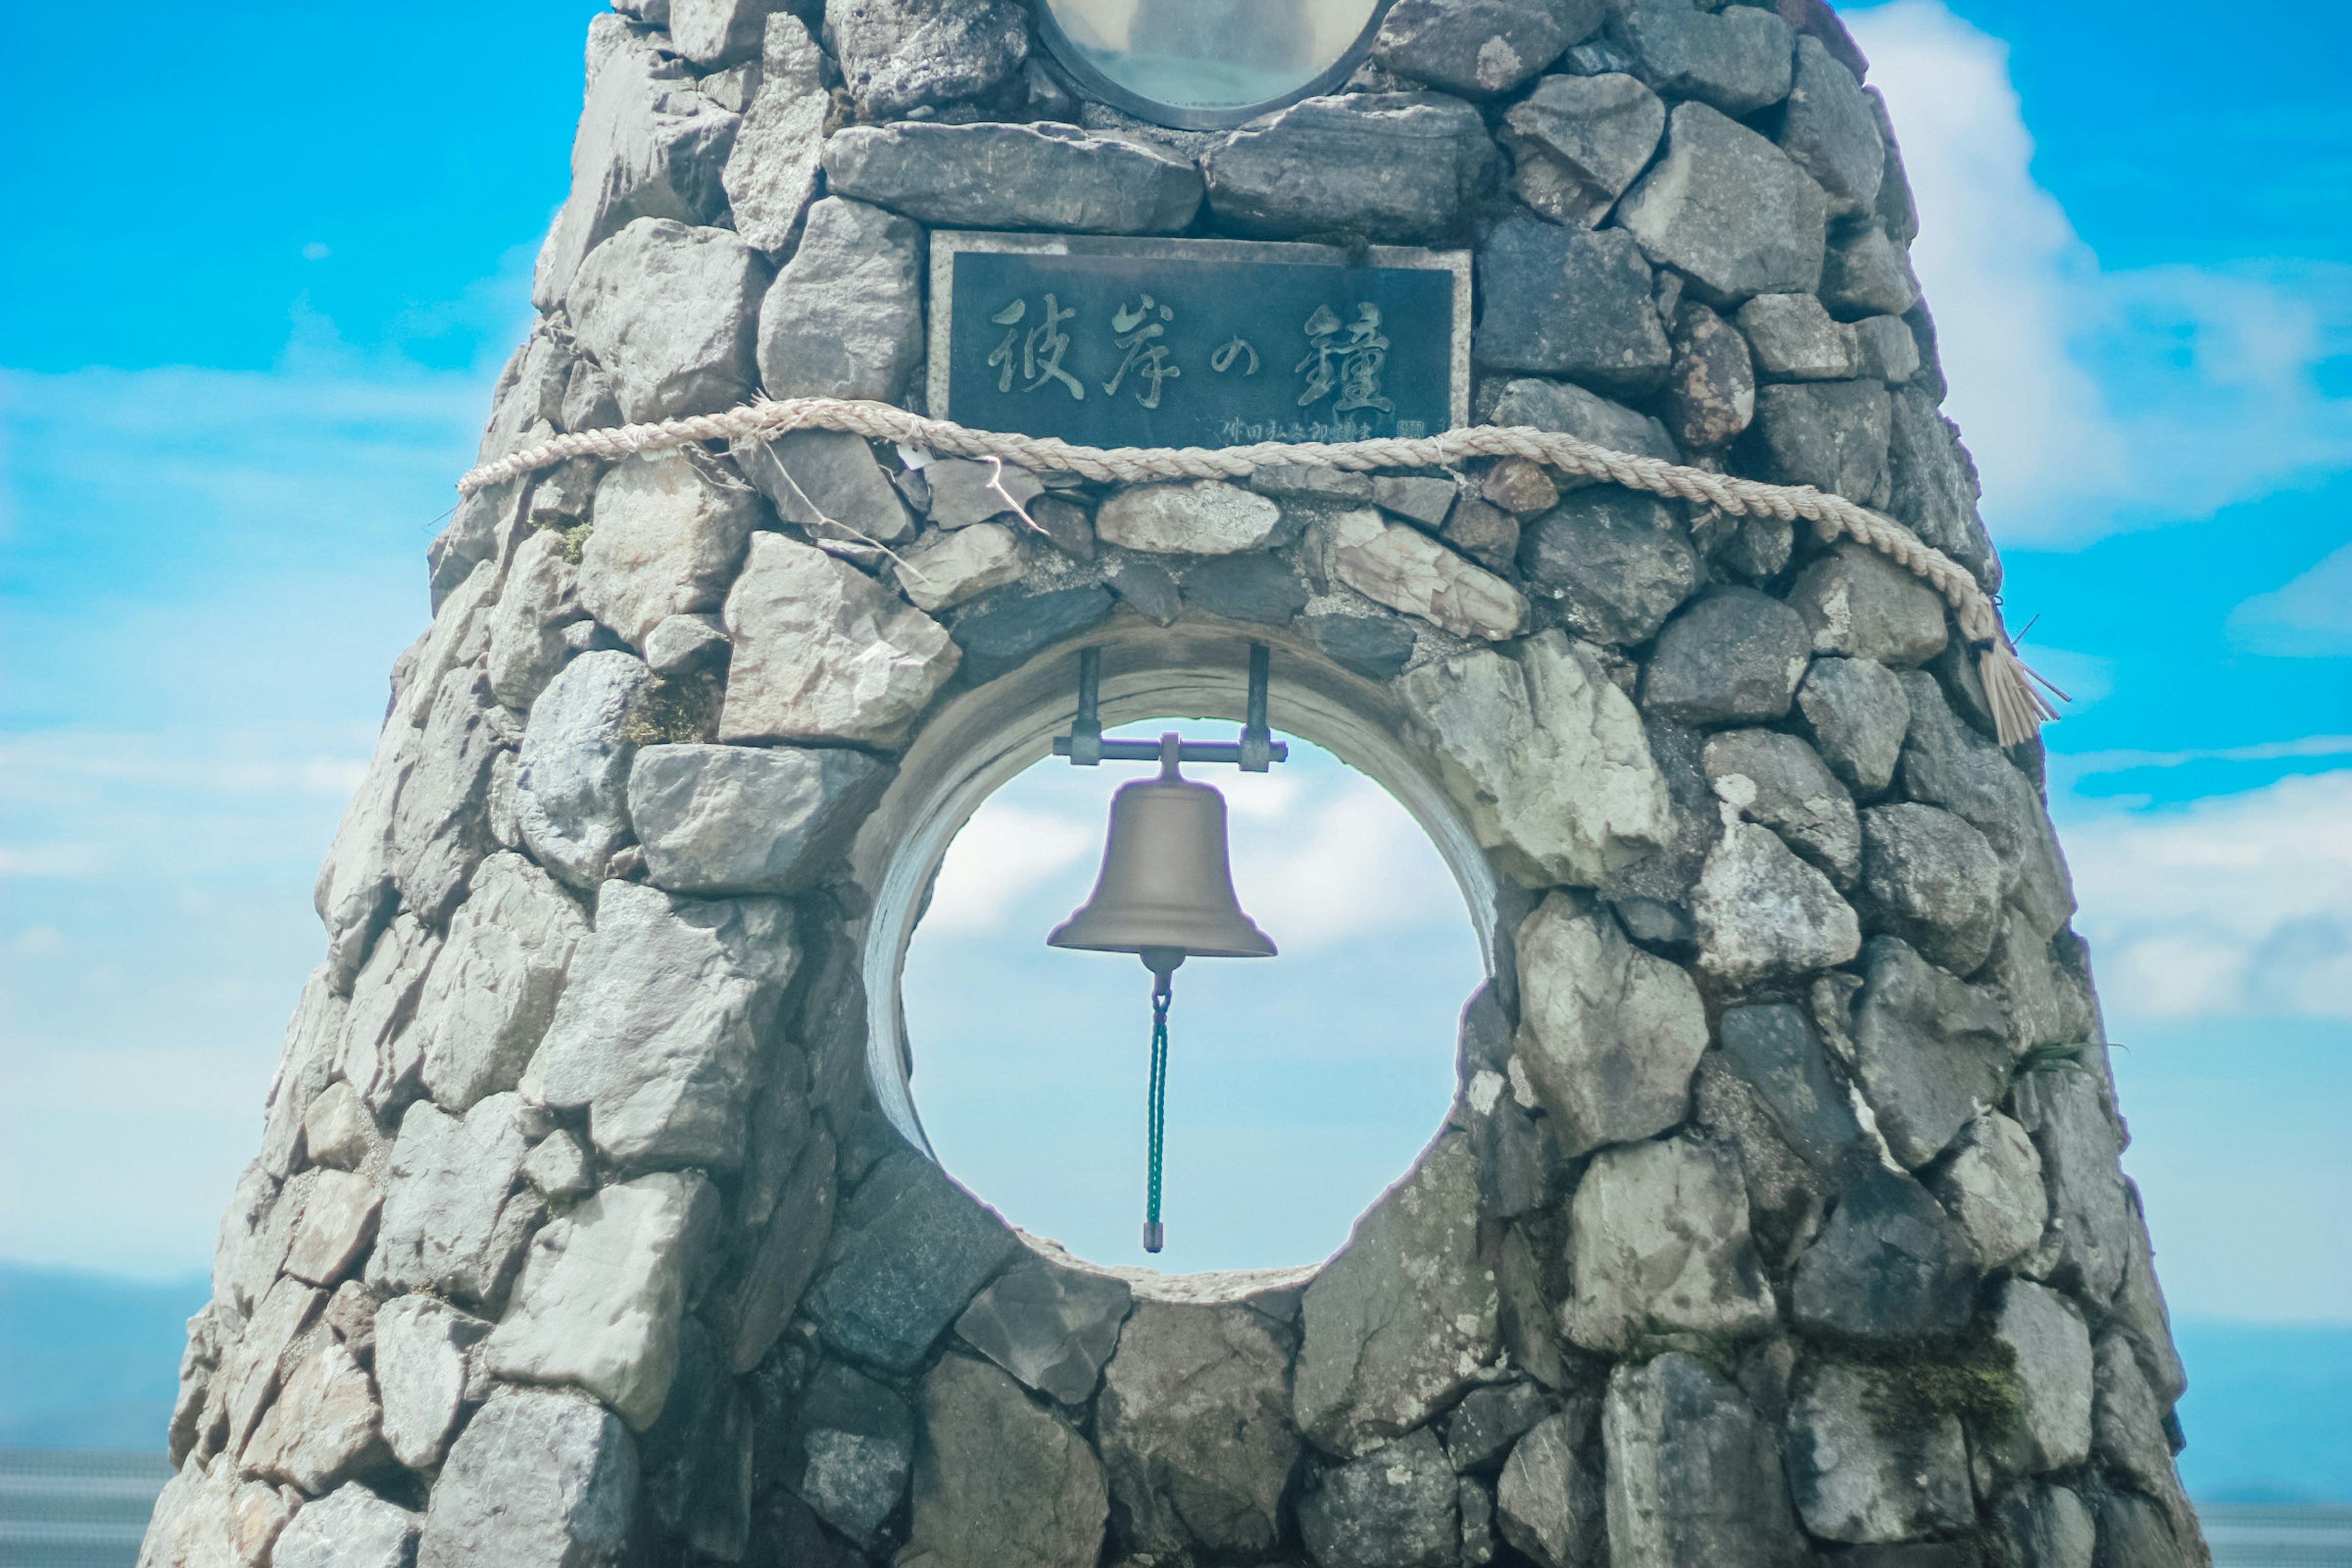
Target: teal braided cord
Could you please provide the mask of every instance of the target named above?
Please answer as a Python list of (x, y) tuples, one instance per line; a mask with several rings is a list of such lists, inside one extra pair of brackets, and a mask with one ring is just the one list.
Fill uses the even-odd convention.
[(1149, 1154), (1147, 1224), (1157, 1226), (1160, 1217), (1162, 1152), (1164, 1120), (1166, 1063), (1168, 1045), (1167, 1017), (1172, 989), (1170, 975), (1156, 975), (1153, 995), (1154, 1022), (1151, 1052), (1149, 1105)]

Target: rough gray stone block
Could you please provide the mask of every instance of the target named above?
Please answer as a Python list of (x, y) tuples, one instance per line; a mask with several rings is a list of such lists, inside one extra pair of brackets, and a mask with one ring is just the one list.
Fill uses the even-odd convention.
[(281, 1367), (299, 1339), (316, 1321), (327, 1300), (326, 1294), (290, 1279), (278, 1279), (257, 1302), (241, 1336), (226, 1351), (214, 1381), (214, 1397), (208, 1402), (205, 1426), (220, 1434), (223, 1451), (234, 1454), (244, 1447), (280, 1385)]
[(1970, 1318), (1979, 1270), (1968, 1238), (1919, 1184), (1873, 1163), (1858, 1166), (1850, 1176), (1822, 1236), (1801, 1256), (1795, 1271), (1790, 1300), (1797, 1323), (1811, 1330), (1873, 1341), (1900, 1341), (1957, 1332)]
[(430, 926), (445, 925), (482, 858), (495, 847), (487, 816), (489, 773), (506, 741), (492, 719), (488, 681), (478, 667), (451, 669), (440, 681), (418, 742), (416, 764), (401, 789), (392, 821), (393, 880), (407, 910)]
[(1332, 575), (1374, 602), (1415, 616), (1465, 640), (1493, 641), (1514, 637), (1526, 625), (1527, 599), (1507, 583), (1467, 561), (1412, 526), (1386, 522), (1378, 512), (1368, 509), (1345, 512), (1330, 520), (1325, 535)]
[(2043, 1187), (2041, 1157), (2022, 1127), (1999, 1110), (1981, 1111), (1953, 1142), (1950, 1157), (1940, 1163), (1932, 1176), (1931, 1190), (1969, 1238), (1980, 1266), (1990, 1271), (2016, 1261), (2041, 1242), (2049, 1218), (2049, 1202)]
[(1111, 593), (1101, 587), (1071, 587), (1033, 592), (1025, 584), (1014, 584), (961, 607), (952, 616), (950, 630), (961, 657), (961, 673), (970, 684), (984, 683), (1020, 668), (1034, 657), (1108, 620), (1115, 607)]
[(1843, 379), (1857, 374), (1859, 348), (1854, 328), (1834, 321), (1813, 295), (1807, 293), (1774, 293), (1755, 296), (1739, 308), (1736, 318), (1751, 351), (1758, 374), (1765, 381)]
[(1255, 1555), (1273, 1550), (1283, 1533), (1282, 1501), (1303, 1446), (1290, 1421), (1287, 1377), (1297, 1335), (1247, 1305), (1143, 1300), (1136, 1303), (1106, 1373), (1096, 1421), (1112, 1497), (1128, 1516), (1128, 1544), (1137, 1552)]
[(1101, 542), (1150, 553), (1216, 555), (1264, 548), (1279, 522), (1282, 511), (1276, 503), (1226, 481), (1206, 479), (1142, 486), (1124, 489), (1098, 509), (1095, 532)]
[(577, 905), (542, 870), (518, 854), (501, 853), (488, 858), (474, 877), (472, 894), (451, 921), (448, 939), (424, 984), (417, 1005), (415, 1029), (421, 1038), (423, 1080), (441, 1108), (460, 1114), (487, 1096), (514, 1088), (551, 1019), (575, 946), (588, 928)]
[(459, 1120), (425, 1102), (409, 1107), (393, 1149), (378, 1247), (369, 1270), (369, 1279), (400, 1289), (430, 1289), (495, 1311), (503, 1301), (538, 1208), (536, 1197), (512, 1193), (526, 1149), (521, 1097), (507, 1092), (485, 1098)]
[(2037, 1568), (2094, 1568), (2097, 1524), (2077, 1493), (2063, 1486), (2017, 1488), (2003, 1495), (1995, 1508), (1999, 1537), (2015, 1561), (2035, 1564)]
[(459, 1310), (428, 1293), (398, 1297), (379, 1309), (374, 1319), (375, 1345), (373, 1373), (382, 1402), (382, 1431), (394, 1459), (412, 1468), (428, 1470), (440, 1464), (465, 1406), (473, 1349), (491, 1331), (492, 1323)]
[(583, 653), (563, 668), (534, 703), (520, 751), (516, 806), (518, 826), (531, 853), (545, 868), (576, 887), (592, 889), (602, 881), (611, 858), (631, 833), (625, 809), (625, 784), (635, 745), (622, 738), (623, 725), (652, 674), (639, 659), (617, 650)]
[(501, 1392), (467, 1426), (433, 1488), (417, 1551), (417, 1568), (469, 1568), (493, 1562), (520, 1568), (605, 1568), (617, 1562), (633, 1521), (639, 1472), (635, 1445), (619, 1419), (577, 1394), (520, 1389)]
[(1903, 315), (1918, 300), (1919, 289), (1906, 254), (1874, 223), (1842, 236), (1825, 248), (1818, 293), (1832, 313), (1847, 321), (1875, 315)]
[(782, 10), (787, 0), (668, 0), (667, 26), (673, 48), (706, 69), (759, 58), (764, 26), (772, 12)]
[(1927, 962), (1897, 937), (1874, 936), (1865, 955), (1865, 983), (1856, 1004), (1853, 1026), (1854, 1074), (1891, 1151), (1905, 1165), (1916, 1170), (1936, 1158), (1981, 1106), (2000, 1101), (2011, 1065), (2004, 1021), (1992, 999)]
[(956, 1331), (967, 1342), (1030, 1387), (1069, 1405), (1083, 1405), (1092, 1398), (1103, 1367), (1115, 1351), (1132, 1298), (1128, 1284), (1113, 1277), (1066, 1268), (1038, 1259), (1021, 1263), (980, 1294), (957, 1321)]
[(1449, 1462), (1460, 1472), (1481, 1469), (1502, 1458), (1526, 1432), (1557, 1413), (1555, 1403), (1540, 1384), (1527, 1381), (1516, 1381), (1474, 1390), (1441, 1421)]
[(2015, 1099), (2018, 1116), (2042, 1156), (2043, 1179), (2060, 1246), (2053, 1278), (2074, 1286), (2095, 1306), (2105, 1306), (2115, 1295), (2131, 1264), (2138, 1234), (2118, 1164), (2122, 1141), (2105, 1104), (2098, 1080), (2084, 1070), (2062, 1068), (2021, 1075)]
[(1980, 1435), (1979, 1440), (1997, 1466), (2011, 1473), (2039, 1474), (2079, 1465), (2090, 1453), (2093, 1431), (2094, 1363), (2092, 1339), (2080, 1310), (2057, 1292), (2026, 1280), (2012, 1279), (2000, 1284), (1991, 1316), (1990, 1332), (1993, 1342), (2007, 1348), (2013, 1360), (2017, 1405), (2013, 1417), (1999, 1430)]
[(1921, 358), (1916, 341), (1906, 323), (1897, 315), (1869, 316), (1852, 324), (1857, 353), (1857, 374), (1894, 384), (1907, 382), (1920, 369)]
[(1554, 894), (1520, 925), (1516, 941), (1521, 984), (1521, 1023), (1516, 1043), (1518, 1061), (1550, 1115), (1562, 1154), (1573, 1158), (1607, 1144), (1645, 1139), (1677, 1123), (1688, 1113), (1690, 1076), (1707, 1044), (1706, 1016), (1696, 989), (1685, 970), (1630, 944), (1607, 915), (1580, 914), (1568, 899)]
[(1588, 1394), (1572, 1398), (1569, 1407), (1549, 1416), (1517, 1442), (1498, 1479), (1496, 1499), (1496, 1519), (1505, 1539), (1547, 1568), (1573, 1568), (1600, 1561), (1606, 1549), (1606, 1482), (1601, 1471), (1599, 1448), (1600, 1401)]
[(1707, 739), (1702, 764), (1717, 797), (1748, 819), (1774, 829), (1794, 852), (1829, 876), (1840, 888), (1851, 887), (1863, 864), (1863, 831), (1850, 795), (1811, 747), (1794, 736), (1763, 730), (1738, 730), (1717, 733)]
[[(769, 395), (894, 399), (923, 350), (920, 293), (925, 237), (914, 223), (866, 204), (829, 196), (810, 207), (799, 247), (771, 284), (758, 310), (757, 363), (761, 381)], [(849, 0), (852, 5), (884, 4), (887, 0)]]
[(833, 38), (844, 81), (863, 119), (895, 119), (919, 106), (980, 97), (996, 89), (1017, 73), (1028, 55), (1030, 41), (1026, 16), (1013, 0), (825, 0), (824, 26)]
[(753, 1436), (748, 1399), (727, 1375), (709, 1329), (690, 1314), (680, 1321), (677, 1369), (660, 1414), (641, 1439), (642, 1506), (659, 1533), (702, 1557), (740, 1562), (749, 1545)]
[(1793, 81), (1778, 141), (1784, 151), (1820, 183), (1839, 212), (1867, 211), (1874, 205), (1887, 161), (1887, 148), (1880, 134), (1874, 107), (1851, 71), (1816, 37), (1800, 36), (1795, 42)]
[(1756, 419), (1747, 438), (1759, 467), (1775, 482), (1815, 487), (1869, 505), (1885, 499), (1891, 409), (1885, 389), (1874, 382), (1844, 382), (1770, 384), (1759, 389)]
[(956, 530), (1007, 515), (1042, 495), (1044, 487), (1034, 475), (1022, 467), (993, 462), (934, 457), (920, 471), (929, 493), (929, 517), (942, 529)]
[(2036, 935), (2050, 936), (2063, 927), (2076, 907), (2070, 876), (2034, 784), (1990, 740), (1957, 719), (1932, 675), (1914, 670), (1901, 675), (1911, 714), (1900, 763), (1901, 784), (1911, 798), (1944, 807), (1967, 819), (1983, 834), (2003, 864), (2005, 897), (2025, 915)]
[(564, 541), (552, 531), (539, 531), (523, 541), (509, 571), (507, 584), (491, 616), (488, 672), (492, 694), (499, 703), (518, 712), (527, 712), (572, 653), (562, 637), (565, 626), (585, 615), (577, 599), (577, 568), (563, 558)]
[(753, 384), (753, 340), (760, 299), (768, 283), (768, 266), (730, 229), (697, 227), (666, 218), (640, 217), (588, 253), (573, 278), (566, 297), (578, 342), (605, 370), (620, 412), (631, 423), (721, 411), (748, 398)]
[(1483, 310), (1472, 348), (1477, 363), (1491, 369), (1563, 374), (1610, 391), (1641, 395), (1663, 385), (1672, 351), (1652, 300), (1652, 271), (1633, 237), (1619, 229), (1573, 229), (1516, 215), (1494, 228), (1478, 252), (1477, 275)]
[(633, 647), (643, 648), (656, 626), (670, 616), (719, 609), (741, 563), (751, 533), (767, 516), (759, 494), (740, 481), (713, 470), (695, 454), (670, 452), (625, 458), (607, 473), (596, 489), (595, 523), (582, 552), (577, 587), (581, 605)]
[[(825, 123), (833, 105), (823, 80), (823, 55), (802, 18), (779, 11), (765, 17), (759, 47), (758, 88), (746, 110), (721, 176), (734, 226), (749, 246), (770, 254), (784, 249), (798, 229), (816, 187)], [(748, 5), (766, 9), (767, 0), (750, 0)]]
[(1527, 98), (1506, 112), (1504, 138), (1516, 158), (1514, 189), (1530, 207), (1555, 222), (1590, 227), (1599, 223), (1654, 152), (1666, 122), (1665, 104), (1631, 75), (1613, 73), (1592, 76), (1547, 76)]
[(1061, 1417), (1032, 1403), (1013, 1378), (988, 1363), (951, 1354), (943, 1358), (923, 1383), (924, 1441), (917, 1451), (909, 1540), (899, 1559), (908, 1568), (948, 1568), (953, 1564), (989, 1563), (1009, 1568), (1093, 1568), (1101, 1552), (1109, 1501), (1100, 1464), (1084, 1438)]
[(1459, 1560), (1458, 1505), (1455, 1476), (1433, 1434), (1424, 1428), (1322, 1474), (1319, 1487), (1303, 1496), (1298, 1504), (1299, 1530), (1308, 1554), (1320, 1568), (1449, 1568)]
[(1706, 11), (1685, 0), (1633, 0), (1612, 15), (1607, 38), (1631, 61), (1630, 68), (1656, 90), (1676, 98), (1698, 100), (1729, 115), (1744, 115), (1781, 100), (1791, 89), (1793, 34), (1776, 15), (1738, 5)]
[(2132, 1489), (2158, 1500), (2176, 1520), (2190, 1512), (2174, 1467), (2173, 1454), (2166, 1435), (2167, 1407), (2158, 1399), (2126, 1336), (2111, 1331), (2099, 1335), (2094, 1349), (2092, 1449), (2109, 1470), (2126, 1479)]
[(1385, 69), (1465, 97), (1486, 97), (1507, 92), (1534, 76), (1568, 48), (1598, 32), (1605, 14), (1602, 0), (1402, 0), (1386, 15), (1373, 51), (1373, 61)]
[(1773, 1436), (1738, 1388), (1685, 1352), (1669, 1352), (1642, 1365), (1622, 1364), (1612, 1373), (1602, 1420), (1609, 1562), (1616, 1568), (1681, 1568), (1684, 1564), (1744, 1563), (1762, 1568), (1792, 1568), (1810, 1560), (1790, 1512)]
[(1630, 1356), (1670, 1343), (1748, 1337), (1776, 1322), (1775, 1297), (1751, 1241), (1747, 1200), (1737, 1154), (1727, 1148), (1686, 1136), (1612, 1146), (1594, 1156), (1572, 1199), (1569, 1246), (1575, 1294), (1561, 1307), (1560, 1322), (1569, 1338), (1583, 1348)]
[(2102, 1496), (2098, 1503), (2097, 1531), (2102, 1549), (2101, 1563), (2137, 1568), (2198, 1568), (2210, 1559), (2193, 1533), (2193, 1525), (2185, 1530), (2158, 1504), (2130, 1493), (2111, 1491)]
[(1829, 1072), (1821, 1038), (1802, 1009), (1783, 1003), (1730, 1008), (1722, 1015), (1720, 1028), (1726, 1058), (1755, 1092), (1790, 1148), (1818, 1172), (1826, 1173), (1837, 1168), (1860, 1137), (1860, 1130), (1842, 1087)]
[(653, 884), (674, 893), (703, 895), (791, 893), (807, 885), (839, 856), (894, 774), (891, 765), (845, 749), (751, 748), (718, 745), (657, 745), (640, 750), (630, 778), (630, 809)]
[(852, 1368), (830, 1361), (820, 1364), (800, 1391), (788, 1421), (772, 1438), (780, 1452), (777, 1478), (832, 1527), (860, 1545), (869, 1544), (906, 1493), (917, 1448), (916, 1414), (898, 1393)]
[(672, 676), (688, 674), (724, 663), (729, 646), (721, 619), (718, 615), (706, 611), (670, 615), (660, 619), (646, 638), (645, 650), (648, 666), (656, 675)]
[(1308, 99), (1244, 127), (1207, 154), (1203, 164), (1211, 208), (1221, 224), (1251, 235), (1273, 237), (1356, 232), (1380, 242), (1413, 243), (1431, 240), (1453, 231), (1488, 174), (1496, 153), (1477, 110), (1457, 99), (1429, 93), (1387, 93)]
[(285, 1273), (322, 1288), (332, 1288), (364, 1254), (374, 1238), (383, 1198), (374, 1183), (363, 1174), (331, 1169), (320, 1171), (301, 1205), (300, 1215), (292, 1231), (284, 1267)]
[(1888, 667), (1906, 668), (1925, 663), (1945, 648), (1948, 636), (1943, 598), (1932, 587), (1881, 552), (1853, 542), (1842, 542), (1804, 567), (1787, 597), (1812, 629), (1814, 652), (1868, 658)]
[(1335, 613), (1307, 615), (1302, 625), (1307, 636), (1326, 656), (1347, 669), (1373, 681), (1385, 683), (1401, 675), (1410, 661), (1418, 638), (1411, 625), (1398, 617), (1382, 614), (1357, 615)]
[(718, 737), (721, 741), (845, 743), (891, 749), (902, 742), (915, 717), (955, 671), (962, 657), (946, 629), (861, 572), (817, 549), (773, 533), (753, 538), (746, 566), (727, 598), (724, 619), (734, 648)]
[(291, 1367), (278, 1395), (239, 1456), (241, 1467), (318, 1497), (349, 1478), (381, 1466), (385, 1452), (380, 1432), (380, 1414), (372, 1380), (349, 1350), (331, 1336), (314, 1343)]
[(1923, 388), (1909, 385), (1893, 393), (1889, 447), (1890, 495), (1886, 510), (1931, 545), (1967, 567), (1990, 592), (1999, 589), (2000, 580), (2000, 565), (1977, 510), (1978, 489), (1973, 467), (1959, 446), (1955, 429), (1937, 409), (1935, 399)]
[[(1675, 106), (1668, 121), (1665, 154), (1621, 198), (1616, 221), (1633, 232), (1653, 261), (1685, 273), (1699, 298), (1711, 304), (1733, 304), (1755, 293), (1812, 293), (1821, 282), (1826, 242), (1827, 197), (1817, 184), (1769, 141), (1703, 103), (1686, 102)], [(1761, 16), (1748, 7), (1735, 7), (1727, 15)]]
[(1117, 234), (1171, 234), (1187, 226), (1204, 195), (1202, 178), (1191, 160), (1139, 139), (1086, 133), (1075, 127), (1053, 125), (899, 123), (846, 128), (825, 142), (823, 161), (829, 192), (874, 203), (935, 227), (978, 227)]
[(911, 1369), (1020, 1245), (1003, 1223), (922, 1155), (902, 1149), (885, 1156), (839, 1210), (822, 1270), (809, 1289), (803, 1310), (835, 1344), (862, 1362), (896, 1373)]
[(1693, 302), (1683, 306), (1672, 341), (1673, 350), (1663, 402), (1670, 434), (1683, 447), (1701, 450), (1723, 447), (1742, 434), (1754, 418), (1756, 374), (1748, 342), (1738, 331), (1705, 305)]
[(758, 1073), (761, 1044), (798, 959), (786, 906), (773, 898), (690, 900), (615, 879), (602, 885), (593, 931), (575, 949), (573, 971), (540, 1048), (521, 1079), (521, 1090), (533, 1105), (585, 1111), (599, 1155), (624, 1169), (734, 1168), (742, 1158), (748, 1093)]
[(1277, 626), (1286, 626), (1309, 602), (1309, 593), (1289, 563), (1261, 552), (1217, 558), (1188, 571), (1182, 583), (1182, 599), (1199, 610), (1226, 618)]
[(1641, 700), (1644, 710), (1682, 723), (1702, 725), (1781, 719), (1810, 661), (1811, 632), (1801, 616), (1785, 604), (1750, 588), (1728, 586), (1710, 590), (1682, 609), (1660, 632), (1642, 681)]
[(1719, 841), (1707, 854), (1691, 901), (1703, 970), (1735, 985), (1844, 963), (1860, 949), (1857, 915), (1822, 873), (1794, 855), (1776, 834), (1753, 823), (1727, 823)]
[(351, 1482), (302, 1509), (278, 1539), (269, 1560), (273, 1568), (410, 1568), (422, 1520), (419, 1515), (386, 1501), (357, 1482)]
[(1968, 1525), (1975, 1521), (1966, 1443), (1959, 1419), (1951, 1414), (1906, 1420), (1891, 1410), (1892, 1398), (1874, 1369), (1832, 1363), (1816, 1366), (1801, 1381), (1788, 1416), (1789, 1475), (1797, 1509), (1810, 1531), (1827, 1540), (1852, 1542), (1896, 1542)]
[(1517, 566), (1533, 592), (1560, 600), (1564, 617), (1574, 631), (1597, 642), (1629, 645), (1648, 641), (1697, 585), (1697, 559), (1673, 509), (1659, 499), (1610, 486), (1598, 486), (1570, 493), (1553, 510), (1528, 522), (1521, 532)]
[(1527, 426), (1575, 436), (1611, 449), (1680, 462), (1681, 454), (1661, 421), (1573, 384), (1530, 378), (1516, 378), (1507, 383), (1493, 412), (1493, 424)]
[(1378, 508), (1433, 533), (1441, 531), (1460, 493), (1453, 479), (1444, 477), (1377, 475), (1372, 479), (1372, 500)]
[(1911, 717), (1903, 682), (1891, 671), (1872, 660), (1830, 658), (1813, 659), (1796, 695), (1797, 716), (1826, 763), (1842, 781), (1866, 796), (1881, 793), (1891, 782)]
[(1860, 906), (1874, 930), (1905, 939), (1933, 963), (1960, 974), (1974, 973), (1988, 958), (2000, 922), (2000, 866), (1980, 833), (1954, 814), (1911, 802), (1875, 806), (1861, 816), (1864, 847)]

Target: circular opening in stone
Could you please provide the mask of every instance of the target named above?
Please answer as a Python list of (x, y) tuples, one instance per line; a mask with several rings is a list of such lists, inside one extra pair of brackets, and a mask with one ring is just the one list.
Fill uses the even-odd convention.
[[(1088, 897), (1100, 861), (1111, 793), (1151, 770), (1136, 763), (1079, 769), (1058, 758), (1034, 764), (986, 800), (952, 841), (906, 958), (901, 992), (921, 1125), (945, 1170), (1016, 1224), (1093, 1261), (1184, 1272), (1312, 1264), (1338, 1250), (1370, 1199), (1410, 1169), (1453, 1101), (1457, 1017), (1486, 970), (1459, 887), (1422, 826), (1378, 784), (1319, 747), (1289, 736), (1290, 760), (1265, 774), (1188, 764), (1186, 776), (1219, 787), (1228, 803), (1233, 877), (1243, 908), (1282, 949), (1274, 960), (1188, 960), (1176, 973), (1170, 1024), (1162, 1253), (1142, 1251), (1150, 974), (1134, 956), (1048, 949), (1045, 936)], [(1122, 736), (1224, 733), (1196, 720), (1123, 723)]]
[(1387, 0), (1036, 0), (1040, 27), (1055, 54), (1088, 92), (1156, 122), (1199, 128), (1231, 126), (1339, 83), (1367, 52)]

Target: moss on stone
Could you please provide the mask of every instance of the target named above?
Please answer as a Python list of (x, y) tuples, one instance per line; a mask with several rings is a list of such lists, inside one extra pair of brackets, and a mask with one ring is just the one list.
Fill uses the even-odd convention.
[(1956, 1415), (1973, 1430), (2000, 1430), (2015, 1421), (2024, 1400), (2012, 1349), (1982, 1332), (1958, 1344), (1899, 1346), (1857, 1355), (1853, 1358), (1871, 1368), (1879, 1395), (1869, 1412), (1874, 1426), (1886, 1436), (1918, 1429), (1945, 1415)]
[(558, 537), (560, 553), (568, 563), (576, 566), (581, 563), (584, 546), (593, 530), (593, 520), (564, 527), (560, 526), (554, 522), (534, 520), (534, 526), (543, 531), (554, 532)]
[(714, 739), (723, 691), (719, 683), (706, 673), (656, 677), (635, 696), (621, 726), (621, 739), (636, 745), (703, 742)]

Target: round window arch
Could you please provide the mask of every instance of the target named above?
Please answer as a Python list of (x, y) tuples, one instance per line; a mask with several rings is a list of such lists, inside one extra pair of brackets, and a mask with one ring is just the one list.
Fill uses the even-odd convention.
[[(1170, 712), (1240, 724), (1247, 691), (1248, 634), (1181, 626), (1121, 629), (1106, 637), (1071, 643), (956, 700), (929, 721), (909, 746), (888, 791), (863, 827), (852, 856), (856, 879), (872, 899), (861, 940), (861, 974), (868, 1001), (867, 1070), (872, 1090), (886, 1119), (915, 1147), (931, 1154), (909, 1082), (910, 1056), (900, 984), (906, 959), (928, 890), (954, 836), (986, 799), (1026, 767), (1051, 754), (1052, 739), (1068, 730), (1074, 710), (1079, 647), (1103, 649), (1100, 716), (1107, 728)], [(1501, 941), (1512, 890), (1499, 884), (1467, 821), (1443, 789), (1427, 761), (1401, 739), (1403, 715), (1387, 693), (1306, 650), (1277, 641), (1272, 661), (1270, 703), (1277, 726), (1325, 749), (1387, 790), (1426, 833), (1455, 881), (1470, 915), (1485, 972), (1493, 977), (1508, 949)]]
[(1391, 0), (1033, 0), (1037, 29), (1055, 58), (1087, 95), (1149, 121), (1182, 129), (1225, 130), (1344, 83), (1369, 54)]

